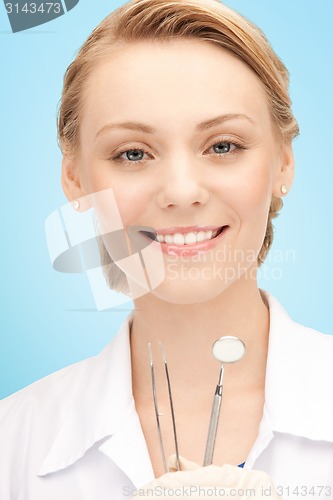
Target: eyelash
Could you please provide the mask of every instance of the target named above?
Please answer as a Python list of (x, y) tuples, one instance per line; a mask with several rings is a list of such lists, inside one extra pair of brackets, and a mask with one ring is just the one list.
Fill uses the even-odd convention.
[[(136, 148), (135, 146), (133, 147), (127, 148), (121, 151), (115, 156), (110, 158), (111, 161), (120, 162), (125, 163), (140, 164), (146, 160), (144, 159), (135, 161), (131, 161), (127, 159), (121, 158), (121, 155), (127, 152), (132, 151), (139, 151), (145, 154), (150, 155), (150, 153), (144, 149), (140, 147)], [(223, 153), (215, 153), (214, 157), (215, 156), (223, 157), (230, 156), (235, 154), (237, 150), (244, 150), (248, 149), (241, 144), (234, 141), (226, 140), (219, 140), (213, 143), (208, 149), (210, 149), (215, 146), (225, 143), (235, 147), (234, 151)]]

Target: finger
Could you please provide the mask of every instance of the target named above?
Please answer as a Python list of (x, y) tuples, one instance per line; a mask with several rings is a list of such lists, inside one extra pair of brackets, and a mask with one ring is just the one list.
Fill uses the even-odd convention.
[[(181, 456), (179, 456), (180, 470), (183, 471), (192, 470), (196, 470), (201, 468), (201, 466), (194, 462), (188, 460)], [(168, 458), (168, 466), (169, 472), (174, 472), (178, 471), (177, 464), (177, 456), (178, 455), (174, 454)]]

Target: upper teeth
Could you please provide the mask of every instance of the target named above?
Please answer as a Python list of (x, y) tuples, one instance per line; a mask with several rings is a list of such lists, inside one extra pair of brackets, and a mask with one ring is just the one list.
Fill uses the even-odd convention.
[(209, 231), (190, 232), (182, 234), (182, 233), (169, 234), (163, 235), (159, 234), (158, 233), (156, 237), (157, 241), (169, 244), (182, 245), (187, 245), (205, 241), (214, 238), (219, 230), (211, 231), (213, 230), (207, 230)]

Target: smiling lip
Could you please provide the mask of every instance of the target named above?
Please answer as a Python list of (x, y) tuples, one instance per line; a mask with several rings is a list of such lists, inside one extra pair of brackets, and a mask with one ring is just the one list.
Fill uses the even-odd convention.
[(184, 257), (205, 253), (215, 247), (224, 236), (229, 226), (188, 226), (186, 227), (175, 227), (164, 229), (159, 229), (155, 233), (163, 235), (179, 233), (183, 234), (189, 232), (210, 231), (221, 230), (213, 239), (186, 245), (187, 244), (182, 245), (170, 244), (163, 242), (159, 242), (150, 238), (148, 239), (152, 240), (152, 244), (158, 246), (164, 254), (168, 255)]

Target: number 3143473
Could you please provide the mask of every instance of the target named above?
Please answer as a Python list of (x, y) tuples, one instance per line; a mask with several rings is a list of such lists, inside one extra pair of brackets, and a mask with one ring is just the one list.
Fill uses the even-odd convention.
[(58, 2), (55, 3), (51, 2), (46, 2), (36, 3), (30, 2), (32, 3), (26, 3), (22, 5), (15, 3), (5, 3), (6, 10), (8, 14), (16, 13), (17, 14), (21, 13), (24, 14), (36, 14), (34, 13), (43, 14), (51, 14), (49, 13), (60, 14), (61, 12), (61, 4)]

